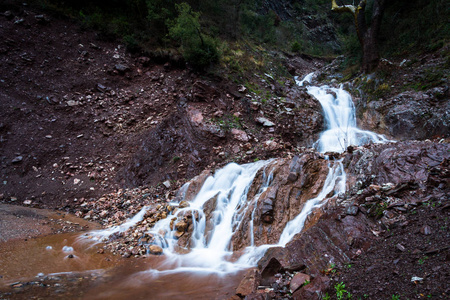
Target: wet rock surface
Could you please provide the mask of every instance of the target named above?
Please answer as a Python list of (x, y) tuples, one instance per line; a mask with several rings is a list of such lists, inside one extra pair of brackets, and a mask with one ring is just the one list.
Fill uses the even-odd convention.
[(425, 91), (410, 91), (401, 93), (388, 98), (370, 102), (365, 115), (367, 119), (372, 118), (370, 123), (381, 124), (386, 128), (387, 134), (397, 139), (424, 139), (432, 137), (448, 136), (450, 129), (450, 117), (449, 113), (450, 109), (449, 104), (447, 100), (450, 96), (448, 88), (444, 86), (430, 89)]
[[(350, 153), (342, 153), (343, 162), (347, 167), (347, 181), (350, 188), (345, 194), (329, 199), (326, 205), (311, 215), (304, 231), (298, 234), (283, 248), (270, 248), (258, 264), (261, 279), (258, 284), (266, 288), (253, 290), (249, 295), (266, 294), (268, 298), (309, 299), (321, 299), (327, 294), (336, 300), (336, 290), (341, 282), (345, 284), (348, 292), (360, 297), (368, 295), (370, 299), (388, 298), (395, 294), (404, 297), (414, 297), (421, 294), (444, 299), (449, 291), (440, 284), (448, 280), (448, 246), (445, 241), (448, 240), (449, 173), (449, 146), (447, 142), (441, 143), (437, 140), (420, 142), (415, 141), (357, 147)], [(290, 292), (287, 288), (299, 271), (312, 277), (311, 285), (304, 286), (294, 293)], [(430, 277), (427, 285), (411, 283), (411, 276)], [(391, 285), (391, 281), (398, 277), (406, 292), (399, 292), (398, 288)], [(320, 279), (314, 284), (315, 278), (322, 278), (325, 274), (328, 278)], [(428, 268), (423, 268), (425, 261), (429, 263)], [(285, 278), (284, 283), (280, 285), (283, 281), (275, 278)], [(295, 163), (298, 158), (294, 158), (291, 165)], [(403, 259), (403, 266), (398, 265)]]

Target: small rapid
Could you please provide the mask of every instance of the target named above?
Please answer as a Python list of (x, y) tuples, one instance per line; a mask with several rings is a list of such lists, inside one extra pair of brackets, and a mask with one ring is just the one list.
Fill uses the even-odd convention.
[(324, 205), (323, 201), (332, 191), (334, 195), (337, 195), (345, 192), (346, 186), (346, 174), (341, 160), (333, 162), (330, 161), (328, 165), (328, 173), (324, 185), (318, 196), (306, 202), (300, 214), (292, 220), (287, 223), (280, 237), (278, 244), (280, 246), (284, 246), (291, 241), (293, 237), (303, 229), (307, 217), (314, 209)]
[[(271, 185), (274, 179), (271, 167), (277, 160), (260, 161), (242, 165), (231, 163), (207, 178), (194, 198), (186, 205), (181, 206), (185, 196), (178, 197), (181, 201), (171, 204), (178, 208), (157, 223), (145, 233), (153, 237), (152, 243), (162, 248), (164, 252), (164, 262), (144, 273), (148, 275), (161, 276), (183, 272), (227, 274), (255, 266), (268, 248), (278, 246), (284, 246), (292, 240), (294, 236), (302, 231), (307, 218), (313, 210), (323, 205), (327, 199), (345, 192), (346, 188), (346, 174), (341, 160), (329, 160), (325, 154), (328, 161), (328, 172), (322, 187), (315, 197), (306, 201), (298, 215), (287, 223), (275, 244), (255, 246), (255, 221), (260, 197)], [(321, 103), (326, 121), (326, 129), (314, 145), (319, 152), (343, 152), (351, 145), (362, 145), (368, 143), (382, 143), (388, 141), (384, 136), (368, 131), (358, 129), (356, 123), (355, 108), (350, 94), (341, 88), (326, 86), (308, 86), (307, 91)], [(143, 219), (149, 208), (145, 206), (137, 215), (120, 226), (89, 233), (89, 239), (98, 242), (104, 241), (117, 232), (125, 232)], [(233, 239), (236, 234), (245, 230), (247, 234), (246, 246), (237, 253), (233, 252)], [(261, 169), (262, 183), (250, 197), (249, 195), (255, 178)], [(181, 225), (190, 227), (188, 236), (182, 238), (176, 227)], [(299, 86), (311, 81), (314, 74), (310, 73), (303, 80), (295, 80)], [(189, 183), (180, 189), (179, 194), (184, 194), (189, 187)], [(174, 223), (189, 219), (190, 224)], [(184, 244), (179, 243), (184, 238)]]
[[(260, 188), (260, 192), (252, 199), (247, 198), (248, 191), (258, 171), (268, 165), (271, 160), (242, 165), (232, 163), (217, 171), (215, 175), (207, 178), (202, 187), (189, 206), (178, 210), (169, 218), (159, 221), (149, 233), (160, 236), (161, 246), (164, 247), (168, 265), (175, 265), (179, 271), (183, 270), (205, 272), (225, 273), (251, 266), (246, 263), (236, 264), (231, 261), (232, 251), (230, 247), (231, 240), (236, 231), (240, 230), (245, 215), (247, 211), (256, 207), (261, 191), (268, 187), (269, 179)], [(193, 230), (191, 234), (189, 253), (181, 255), (177, 253), (178, 241), (175, 235), (177, 234), (176, 228), (171, 229), (170, 224), (171, 219), (178, 218), (187, 214), (194, 215), (192, 219)], [(204, 211), (206, 203), (211, 201), (215, 202), (215, 208), (208, 218)]]

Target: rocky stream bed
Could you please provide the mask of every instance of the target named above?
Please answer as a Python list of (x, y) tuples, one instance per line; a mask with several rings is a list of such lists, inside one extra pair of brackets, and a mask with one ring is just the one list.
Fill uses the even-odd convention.
[[(22, 6), (0, 6), (5, 11), (0, 17), (0, 65), (2, 69), (0, 80), (0, 144), (1, 154), (0, 211), (1, 299), (120, 299), (131, 296), (148, 300), (148, 294), (167, 299), (325, 299), (342, 299), (351, 293), (353, 299), (446, 299), (450, 296), (449, 243), (449, 91), (447, 82), (424, 91), (404, 90), (403, 82), (394, 83), (390, 93), (375, 101), (359, 94), (355, 100), (360, 126), (386, 135), (397, 142), (362, 146), (350, 146), (342, 153), (319, 153), (311, 147), (325, 126), (320, 104), (292, 79), (281, 83), (269, 77), (253, 77), (259, 85), (279, 95), (266, 102), (245, 87), (216, 76), (207, 77), (169, 62), (157, 63), (150, 57), (129, 55), (121, 45), (99, 40), (94, 32), (80, 30), (78, 24)], [(254, 245), (275, 244), (287, 223), (296, 216), (308, 200), (318, 195), (327, 177), (328, 162), (341, 160), (346, 173), (346, 193), (326, 195), (326, 204), (313, 210), (306, 220), (304, 230), (283, 247), (270, 247), (254, 268), (223, 277), (185, 274), (143, 278), (134, 276), (163, 264), (163, 250), (148, 231), (160, 220), (171, 217), (170, 228), (176, 235), (179, 254), (189, 250), (194, 220), (198, 218), (195, 210), (173, 218), (174, 211), (187, 208), (208, 177), (229, 162), (247, 163), (275, 158), (268, 167), (273, 177), (270, 186), (262, 192), (252, 214), (248, 210), (242, 218), (253, 218)], [(116, 233), (84, 252), (88, 245), (36, 263), (31, 258), (50, 254), (44, 249), (51, 244), (57, 250), (76, 242), (79, 235), (89, 239), (92, 229), (118, 227), (144, 208), (148, 207), (142, 219), (127, 230)], [(419, 78), (426, 68), (442, 68), (445, 60), (443, 53), (427, 54), (419, 69), (394, 62), (387, 66), (407, 83)], [(305, 75), (324, 66), (323, 61), (297, 56), (287, 62), (295, 75)], [(251, 238), (249, 225), (244, 225), (232, 239), (232, 249), (239, 254)], [(261, 169), (248, 190), (249, 199), (257, 195), (267, 173)], [(331, 81), (333, 69), (332, 64), (318, 71), (317, 77)], [(44, 271), (47, 260), (61, 263), (55, 271)], [(205, 212), (211, 214), (216, 204), (212, 197)], [(181, 193), (179, 189), (192, 178), (189, 188)], [(347, 83), (349, 90), (357, 90), (357, 82)], [(37, 208), (49, 208), (55, 211), (41, 211)]]

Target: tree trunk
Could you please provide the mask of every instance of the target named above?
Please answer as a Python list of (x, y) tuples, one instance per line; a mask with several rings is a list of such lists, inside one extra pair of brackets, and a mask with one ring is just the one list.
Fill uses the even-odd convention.
[(377, 67), (380, 59), (378, 43), (379, 39), (379, 33), (381, 26), (381, 22), (384, 10), (385, 4), (385, 0), (374, 0), (372, 17), (370, 27), (366, 29), (364, 35), (362, 44), (363, 52), (363, 58), (361, 70), (365, 73), (370, 73), (374, 71)]
[(339, 12), (349, 12), (353, 14), (358, 37), (362, 48), (363, 56), (361, 70), (365, 73), (372, 73), (377, 67), (380, 59), (378, 45), (378, 37), (381, 25), (381, 21), (385, 5), (385, 0), (374, 0), (370, 27), (368, 27), (365, 20), (365, 16), (366, 0), (362, 0), (358, 6), (346, 5), (338, 6), (335, 0), (332, 0), (332, 10)]
[(368, 30), (364, 36), (363, 39), (362, 49), (363, 53), (361, 69), (363, 73), (370, 73), (374, 71), (377, 67), (380, 59), (379, 55), (378, 46), (378, 41), (374, 34), (373, 34), (372, 30)]

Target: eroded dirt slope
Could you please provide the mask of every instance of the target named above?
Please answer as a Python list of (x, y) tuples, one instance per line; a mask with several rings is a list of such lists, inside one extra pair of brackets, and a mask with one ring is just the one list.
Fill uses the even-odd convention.
[[(179, 69), (169, 63), (157, 64), (148, 56), (130, 56), (120, 44), (101, 41), (94, 32), (84, 31), (72, 21), (44, 14), (29, 7), (20, 5), (13, 6), (3, 5), (4, 11), (0, 18), (0, 64), (2, 71), (0, 79), (0, 95), (1, 199), (5, 202), (57, 208), (76, 207), (86, 199), (92, 199), (121, 187), (133, 187), (143, 185), (156, 185), (167, 180), (173, 186), (200, 173), (205, 167), (219, 165), (232, 160), (242, 162), (274, 156), (286, 150), (292, 151), (295, 147), (310, 144), (323, 125), (319, 104), (290, 81), (278, 92), (281, 96), (262, 103), (258, 96), (245, 88), (215, 76), (206, 77), (184, 68)], [(259, 84), (271, 88), (274, 78), (261, 79)]]

